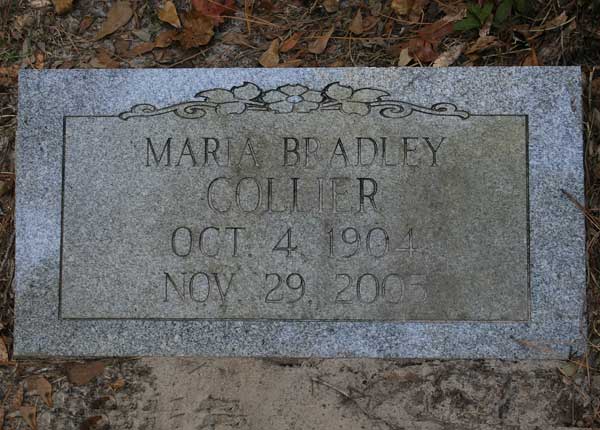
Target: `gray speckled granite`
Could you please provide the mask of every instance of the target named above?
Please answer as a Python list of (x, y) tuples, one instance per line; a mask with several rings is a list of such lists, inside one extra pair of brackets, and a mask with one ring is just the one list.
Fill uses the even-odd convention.
[[(17, 161), (17, 249), (15, 353), (20, 356), (60, 355), (67, 356), (136, 355), (309, 356), (562, 358), (584, 350), (585, 244), (583, 217), (561, 190), (583, 200), (583, 166), (579, 68), (561, 68), (369, 69), (247, 69), (72, 71), (21, 72)], [(412, 103), (401, 108), (416, 111), (403, 119), (376, 119), (327, 111), (309, 113), (294, 126), (295, 114), (247, 112), (242, 115), (252, 121), (246, 126), (233, 115), (207, 117), (218, 130), (259, 126), (308, 134), (313, 123), (321, 124), (324, 134), (337, 135), (327, 125), (346, 120), (340, 133), (355, 134), (363, 129), (433, 136), (446, 128), (455, 148), (468, 148), (479, 141), (480, 149), (465, 159), (439, 151), (442, 177), (435, 182), (440, 199), (426, 198), (427, 175), (413, 180), (412, 189), (422, 189), (408, 200), (411, 207), (423, 202), (439, 209), (419, 218), (420, 207), (409, 224), (424, 233), (439, 222), (450, 201), (464, 202), (446, 210), (464, 216), (464, 223), (447, 221), (452, 231), (424, 261), (445, 268), (425, 273), (434, 286), (401, 310), (359, 306), (337, 311), (335, 306), (319, 303), (275, 311), (245, 295), (244, 304), (223, 309), (216, 303), (165, 303), (152, 296), (160, 281), (136, 283), (160, 275), (165, 270), (196, 270), (190, 259), (183, 262), (162, 245), (169, 242), (178, 212), (187, 224), (194, 213), (193, 200), (182, 192), (197, 187), (191, 168), (173, 175), (168, 168), (160, 170), (161, 187), (151, 189), (166, 192), (166, 179), (172, 180), (175, 199), (151, 203), (142, 186), (154, 184), (146, 169), (127, 168), (130, 154), (142, 154), (145, 135), (166, 137), (165, 130), (177, 130), (176, 136), (198, 136), (198, 120), (180, 118), (198, 111), (188, 110), (155, 115), (150, 107), (131, 109), (142, 102), (161, 109), (192, 100), (198, 91), (236, 86), (252, 81), (267, 91), (293, 82), (320, 90), (335, 81), (354, 88), (377, 88), (387, 91), (392, 99)], [(265, 271), (315, 270), (310, 279), (326, 280), (323, 275), (346, 264), (346, 270), (370, 270), (368, 259), (327, 261), (323, 244), (309, 248), (298, 265), (275, 258), (269, 266), (264, 239), (280, 217), (269, 218), (251, 213), (245, 217), (259, 232), (253, 241), (261, 258), (247, 261), (222, 258), (212, 272), (238, 264), (244, 269), (259, 261)], [(394, 232), (404, 227), (389, 196), (384, 194), (382, 213), (355, 216), (359, 226), (384, 225)], [(66, 144), (63, 274), (60, 269), (63, 137)], [(465, 120), (430, 109), (437, 102), (448, 102), (471, 115)], [(525, 159), (528, 155), (529, 253), (526, 244)], [(381, 169), (374, 172), (382, 181), (382, 194), (394, 186), (406, 191)], [(213, 214), (194, 223), (197, 234), (201, 221), (240, 222), (240, 215), (219, 219)], [(438, 287), (451, 273), (455, 276), (450, 298)], [(152, 240), (135, 237), (138, 232), (156, 231), (158, 252), (151, 247)], [(261, 152), (269, 172), (277, 174), (276, 159)], [(306, 216), (302, 224), (319, 228), (320, 216)], [(405, 261), (389, 257), (380, 264), (388, 269)], [(470, 168), (465, 174), (443, 167), (453, 164)], [(280, 227), (298, 224), (290, 213)], [(421, 242), (435, 248), (434, 233)], [(202, 312), (213, 320), (190, 319)], [(382, 100), (371, 94), (372, 110)], [(328, 171), (316, 169), (310, 174), (318, 178)], [(452, 248), (457, 236), (470, 238)], [(346, 215), (336, 215), (330, 221), (342, 223)], [(423, 268), (417, 264), (408, 268), (419, 274)], [(130, 119), (114, 117), (130, 110)], [(522, 136), (528, 130), (528, 154)], [(469, 187), (452, 187), (460, 179)], [(425, 161), (415, 151), (414, 163)], [(210, 178), (218, 175), (220, 169), (212, 168)], [(357, 105), (346, 105), (348, 109), (365, 109)], [(485, 293), (476, 289), (487, 282)], [(62, 275), (62, 300), (58, 295)], [(445, 259), (435, 260), (446, 249)]]

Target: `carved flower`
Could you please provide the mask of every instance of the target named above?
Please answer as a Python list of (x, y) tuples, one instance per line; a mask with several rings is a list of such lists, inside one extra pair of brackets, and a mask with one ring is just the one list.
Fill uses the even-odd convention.
[(222, 114), (241, 114), (246, 110), (248, 105), (254, 105), (259, 103), (252, 101), (262, 93), (259, 87), (252, 83), (244, 82), (244, 84), (240, 86), (231, 88), (231, 90), (219, 89), (207, 90), (196, 94), (196, 97), (204, 97), (206, 102), (212, 103), (216, 104), (216, 112)]
[(263, 95), (262, 99), (268, 106), (272, 110), (278, 113), (285, 113), (296, 112), (305, 113), (319, 109), (319, 103), (324, 99), (320, 92), (309, 89), (301, 85), (286, 85), (275, 90), (269, 90)]
[(345, 86), (341, 85), (337, 82), (328, 85), (325, 89), (325, 94), (334, 101), (339, 103), (341, 111), (348, 114), (357, 114), (362, 116), (367, 115), (370, 111), (370, 103), (378, 101), (384, 96), (389, 96), (389, 93), (381, 90), (366, 88), (357, 90), (353, 90), (350, 86)]

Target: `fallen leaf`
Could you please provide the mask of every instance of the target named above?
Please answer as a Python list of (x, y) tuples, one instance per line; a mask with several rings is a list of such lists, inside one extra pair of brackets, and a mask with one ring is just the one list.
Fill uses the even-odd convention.
[(279, 64), (275, 67), (279, 68), (295, 68), (300, 66), (303, 62), (303, 60), (299, 59), (293, 59), (295, 60), (290, 60)]
[(543, 25), (532, 28), (531, 31), (544, 31), (556, 28), (561, 26), (566, 23), (567, 19), (566, 11), (565, 13), (564, 10), (561, 14), (543, 24)]
[(25, 387), (29, 395), (37, 395), (41, 397), (44, 402), (48, 407), (52, 407), (52, 386), (46, 378), (42, 376), (30, 376), (25, 381)]
[(175, 5), (172, 1), (168, 0), (164, 3), (164, 7), (158, 10), (158, 18), (162, 21), (168, 23), (173, 26), (177, 28), (181, 28), (181, 23)]
[(71, 61), (72, 60), (69, 60), (65, 61), (57, 67), (60, 69), (70, 69), (75, 67), (75, 62)]
[(183, 14), (183, 25), (184, 29), (179, 38), (181, 45), (186, 49), (201, 46), (208, 44), (214, 35), (213, 22), (210, 18), (194, 10)]
[(117, 402), (114, 396), (110, 395), (107, 395), (96, 398), (90, 405), (92, 409), (103, 409), (105, 410), (116, 409), (117, 405)]
[(120, 56), (122, 56), (129, 50), (130, 44), (130, 40), (120, 39), (113, 42), (113, 45), (115, 49), (116, 54)]
[(447, 67), (453, 64), (460, 56), (464, 50), (465, 46), (464, 42), (459, 44), (455, 45), (450, 48), (446, 51), (439, 55), (432, 65), (432, 67)]
[(73, 0), (52, 0), (54, 5), (55, 10), (58, 15), (62, 15), (68, 13), (72, 8), (73, 4)]
[(115, 60), (107, 49), (99, 49), (98, 51), (98, 55), (96, 55), (96, 57), (106, 68), (111, 69), (118, 69), (120, 65), (120, 63), (116, 60)]
[(398, 66), (405, 66), (409, 64), (412, 60), (412, 59), (409, 53), (409, 48), (405, 48), (400, 51), (400, 53), (398, 62)]
[(108, 418), (102, 414), (97, 416), (93, 416), (86, 419), (80, 426), (80, 430), (97, 430), (109, 428), (110, 424)]
[(118, 379), (111, 383), (110, 382), (110, 386), (114, 391), (118, 391), (121, 389), (125, 386), (126, 382), (123, 378), (119, 377)]
[(44, 68), (45, 62), (45, 54), (41, 51), (36, 51), (34, 55), (35, 61), (33, 67), (38, 70), (40, 70)]
[(324, 52), (330, 39), (330, 38), (334, 31), (335, 27), (333, 25), (330, 30), (329, 30), (324, 34), (320, 36), (311, 43), (308, 47), (308, 51), (314, 54), (320, 54)]
[(322, 4), (325, 9), (328, 13), (332, 13), (337, 11), (339, 8), (339, 0), (323, 0)]
[(522, 66), (539, 66), (541, 65), (538, 59), (538, 57), (535, 49), (532, 45), (530, 52), (524, 59), (522, 63)]
[(280, 52), (284, 53), (289, 51), (293, 49), (297, 44), (301, 38), (302, 34), (301, 32), (295, 32), (287, 39), (281, 44), (280, 48)]
[(414, 2), (414, 0), (393, 0), (391, 4), (391, 7), (397, 15), (402, 16), (407, 15), (411, 12)]
[(491, 36), (480, 36), (473, 44), (469, 46), (465, 53), (469, 55), (489, 48), (494, 45), (498, 45), (496, 36)]
[(279, 62), (279, 39), (274, 39), (271, 43), (268, 49), (263, 53), (259, 59), (259, 63), (264, 67), (275, 67)]
[(72, 384), (77, 385), (82, 385), (86, 384), (96, 377), (101, 375), (104, 371), (105, 365), (100, 361), (94, 361), (92, 362), (88, 362), (81, 364), (76, 363), (68, 366), (66, 370), (67, 375), (68, 379)]
[(151, 39), (151, 35), (148, 30), (144, 29), (135, 29), (130, 32), (134, 35), (139, 39), (145, 42), (149, 42)]
[(488, 36), (491, 29), (491, 28), (493, 20), (491, 15), (481, 28), (480, 27), (479, 33), (479, 37)]
[[(0, 337), (0, 362), (5, 362), (9, 361), (8, 349), (3, 337)], [(12, 68), (6, 68), (2, 67), (0, 70), (0, 76), (5, 75), (12, 76), (16, 80), (17, 73), (18, 69)]]
[(577, 372), (579, 368), (579, 364), (572, 362), (567, 362), (559, 368), (560, 373), (569, 378), (574, 376)]
[(421, 62), (426, 63), (433, 61), (438, 57), (437, 53), (430, 42), (420, 39), (416, 38), (409, 40), (407, 48), (408, 48), (408, 52), (411, 58), (416, 59)]
[(128, 22), (133, 17), (133, 11), (128, 1), (120, 0), (113, 4), (108, 13), (106, 19), (103, 23), (99, 31), (93, 40), (99, 40), (113, 33)]
[(88, 30), (93, 23), (94, 22), (94, 18), (92, 16), (88, 15), (83, 18), (80, 22), (78, 33), (81, 34)]
[(411, 9), (408, 15), (409, 21), (413, 22), (417, 22), (421, 21), (421, 17), (424, 11), (425, 5), (426, 7), (430, 0), (415, 0)]
[(19, 408), (20, 415), (29, 427), (33, 430), (37, 430), (36, 407), (28, 405), (24, 405)]
[(4, 421), (5, 411), (3, 407), (0, 407), (0, 429), (2, 429), (4, 428), (3, 423), (4, 425)]
[(428, 25), (427, 25), (420, 29), (417, 33), (420, 38), (430, 43), (436, 47), (441, 41), (444, 37), (453, 32), (453, 26), (452, 21), (443, 18), (433, 23)]
[(153, 42), (143, 42), (132, 47), (129, 51), (124, 54), (124, 56), (129, 58), (133, 58), (137, 56), (145, 54), (151, 51), (155, 48), (155, 43)]
[(215, 26), (225, 21), (224, 20), (223, 13), (228, 12), (229, 15), (235, 12), (235, 0), (192, 0), (192, 5), (194, 10), (211, 19)]
[(360, 9), (359, 9), (354, 17), (351, 22), (349, 27), (349, 31), (354, 34), (359, 35), (363, 33), (363, 20), (362, 15)]
[(368, 31), (372, 29), (380, 22), (380, 18), (377, 16), (369, 16), (363, 18), (362, 27), (363, 25), (363, 30), (364, 32)]
[(233, 45), (247, 46), (252, 47), (246, 35), (242, 33), (236, 32), (228, 32), (223, 35), (222, 39), (221, 39), (223, 43)]
[(154, 43), (155, 47), (160, 48), (165, 48), (169, 46), (178, 38), (178, 34), (177, 30), (165, 30), (158, 34), (155, 39)]
[(22, 405), (24, 395), (24, 391), (23, 384), (19, 384), (16, 389), (9, 403), (9, 410), (18, 410)]
[(96, 68), (119, 68), (120, 64), (119, 62), (112, 58), (111, 54), (108, 50), (104, 48), (98, 49), (95, 57), (90, 61), (90, 65)]

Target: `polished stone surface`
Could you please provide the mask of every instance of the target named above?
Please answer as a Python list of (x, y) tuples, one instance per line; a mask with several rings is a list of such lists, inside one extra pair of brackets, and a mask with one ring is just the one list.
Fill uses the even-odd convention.
[(583, 218), (561, 190), (582, 199), (583, 179), (579, 69), (575, 68), (463, 69), (442, 69), (149, 70), (21, 72), (20, 83), (17, 201), (17, 316), (15, 349), (18, 355), (125, 355), (156, 354), (445, 357), (563, 357), (582, 348), (585, 280)]

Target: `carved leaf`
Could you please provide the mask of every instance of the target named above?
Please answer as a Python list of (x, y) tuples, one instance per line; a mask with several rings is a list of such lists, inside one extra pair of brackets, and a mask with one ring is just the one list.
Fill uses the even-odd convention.
[(217, 113), (222, 114), (241, 114), (246, 110), (246, 106), (244, 102), (240, 102), (236, 101), (237, 102), (230, 102), (217, 105)]
[(212, 89), (214, 90), (209, 90), (198, 93), (195, 97), (205, 97), (208, 101), (216, 103), (223, 103), (236, 101), (233, 93), (227, 90), (223, 89)]
[(386, 92), (381, 90), (366, 88), (368, 89), (360, 89), (354, 92), (351, 98), (352, 101), (361, 102), (373, 102), (379, 100), (381, 97), (390, 95)]
[(341, 109), (344, 113), (351, 114), (357, 114), (362, 116), (366, 115), (370, 112), (370, 108), (368, 104), (363, 102), (343, 101)]
[(326, 95), (331, 98), (335, 100), (347, 100), (351, 98), (354, 90), (349, 86), (345, 86), (341, 85), (337, 82), (328, 86), (325, 91)]
[(281, 101), (286, 99), (287, 95), (277, 90), (269, 90), (263, 94), (262, 100), (267, 103), (273, 103)]
[(233, 94), (237, 99), (244, 100), (251, 100), (259, 96), (261, 92), (260, 88), (253, 83), (245, 82), (242, 86), (234, 87), (232, 89)]

